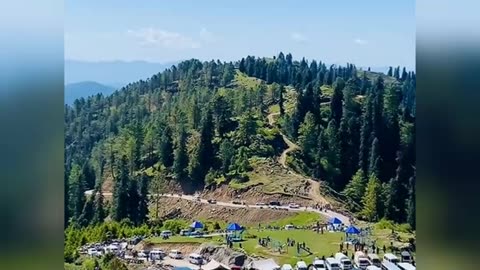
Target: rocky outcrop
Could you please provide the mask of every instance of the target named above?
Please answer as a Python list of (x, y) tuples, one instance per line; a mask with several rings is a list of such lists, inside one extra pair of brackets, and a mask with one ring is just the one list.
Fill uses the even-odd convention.
[(242, 266), (246, 265), (252, 261), (252, 258), (241, 252), (235, 251), (229, 248), (224, 245), (217, 245), (209, 243), (205, 243), (198, 248), (197, 252), (209, 260), (213, 259), (214, 260), (227, 265), (233, 265)]

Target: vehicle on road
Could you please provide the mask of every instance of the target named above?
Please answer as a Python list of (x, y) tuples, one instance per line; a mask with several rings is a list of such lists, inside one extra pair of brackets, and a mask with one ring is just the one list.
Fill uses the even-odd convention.
[(242, 202), (235, 200), (231, 202), (233, 203), (231, 204), (240, 205), (242, 204)]
[(401, 259), (401, 262), (410, 263), (412, 263), (413, 259), (411, 255), (408, 251), (402, 251), (400, 255)]
[(387, 262), (386, 261), (390, 262), (394, 264), (396, 264), (400, 262), (397, 256), (391, 253), (388, 253), (384, 254), (383, 258), (383, 262)]
[(353, 268), (353, 265), (350, 259), (344, 254), (339, 252), (335, 254), (335, 259), (339, 261), (342, 270), (349, 270)]
[(154, 260), (161, 260), (165, 258), (166, 257), (166, 253), (163, 250), (159, 249), (153, 249), (150, 253), (150, 255), (149, 253), (151, 259)]
[(170, 258), (175, 259), (183, 259), (183, 253), (182, 255), (181, 251), (177, 250), (171, 250), (169, 254), (168, 255)]
[(377, 267), (381, 267), (381, 261), (378, 255), (374, 253), (371, 253), (367, 255), (370, 265), (373, 265)]
[(354, 262), (357, 268), (365, 270), (368, 265), (369, 267), (370, 263), (368, 258), (363, 251), (356, 251), (354, 255)]
[(300, 208), (300, 206), (298, 204), (294, 203), (290, 203), (288, 206), (289, 208), (296, 209)]
[(262, 202), (258, 202), (254, 204), (257, 206), (265, 206), (266, 204)]
[(210, 204), (215, 204), (218, 202), (214, 199), (210, 199), (206, 201)]
[(281, 206), (280, 202), (276, 201), (270, 201), (269, 204), (271, 206)]
[(289, 225), (285, 225), (285, 230), (294, 230), (295, 228), (295, 226), (291, 224), (287, 224)]
[(326, 261), (322, 260), (317, 259), (313, 261), (313, 266), (314, 270), (324, 270), (326, 269), (325, 262)]
[(307, 264), (303, 261), (299, 261), (296, 263), (295, 270), (308, 270), (308, 268)]
[(330, 257), (328, 259), (327, 257), (325, 261), (326, 269), (331, 270), (341, 270), (340, 262), (334, 258)]
[(189, 262), (195, 265), (202, 265), (204, 264), (204, 260), (202, 256), (198, 254), (194, 253), (193, 253), (189, 255)]

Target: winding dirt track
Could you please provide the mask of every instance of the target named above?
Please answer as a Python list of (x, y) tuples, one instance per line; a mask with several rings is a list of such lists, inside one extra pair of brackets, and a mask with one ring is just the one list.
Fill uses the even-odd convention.
[[(285, 143), (287, 144), (288, 148), (283, 151), (278, 160), (278, 161), (283, 167), (288, 169), (286, 162), (286, 158), (289, 152), (293, 151), (301, 148), (289, 139), (287, 137), (282, 131), (279, 131)], [(328, 202), (320, 193), (320, 185), (317, 181), (308, 178), (306, 179), (311, 186), (309, 194), (313, 201), (323, 204), (327, 204)], [(267, 116), (268, 122), (270, 126), (275, 126), (275, 116), (280, 115), (278, 111), (277, 113), (271, 113)], [(292, 174), (302, 176), (292, 171), (289, 172)]]

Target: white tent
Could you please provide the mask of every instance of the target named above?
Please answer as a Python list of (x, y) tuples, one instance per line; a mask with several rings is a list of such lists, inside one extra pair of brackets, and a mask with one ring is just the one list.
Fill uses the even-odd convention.
[(247, 267), (248, 269), (267, 270), (273, 270), (280, 269), (280, 267), (278, 264), (277, 265), (273, 259), (263, 259), (265, 260), (260, 260), (252, 261)]
[(212, 260), (205, 265), (202, 266), (201, 269), (206, 270), (216, 270), (221, 269), (226, 270), (230, 270), (230, 267), (224, 264), (218, 262), (212, 259)]

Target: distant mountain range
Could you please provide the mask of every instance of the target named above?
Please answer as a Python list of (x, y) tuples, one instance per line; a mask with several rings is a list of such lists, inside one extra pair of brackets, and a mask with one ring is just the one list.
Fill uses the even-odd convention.
[(91, 96), (100, 93), (107, 95), (113, 93), (115, 89), (119, 89), (129, 83), (148, 78), (155, 74), (163, 71), (173, 65), (177, 64), (177, 62), (163, 63), (155, 63), (143, 61), (131, 61), (133, 62), (119, 61), (91, 62), (71, 60), (65, 60), (65, 104), (72, 104), (76, 98)]
[(94, 95), (101, 93), (104, 95), (109, 95), (113, 93), (116, 89), (116, 87), (109, 86), (101, 84), (96, 82), (90, 81), (85, 81), (83, 82), (73, 83), (65, 85), (64, 95), (65, 103), (70, 105), (73, 104), (74, 100), (82, 97), (86, 97)]
[(73, 60), (65, 60), (65, 84), (68, 84), (87, 81), (92, 81), (116, 87), (120, 87), (132, 82), (142, 79), (146, 79), (157, 73), (169, 68), (179, 62), (159, 63), (155, 63), (143, 61), (131, 61), (133, 62), (119, 61), (89, 62)]

